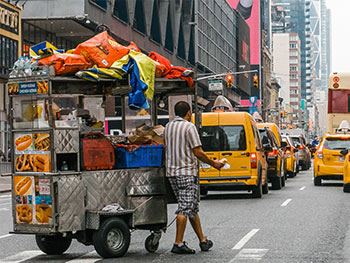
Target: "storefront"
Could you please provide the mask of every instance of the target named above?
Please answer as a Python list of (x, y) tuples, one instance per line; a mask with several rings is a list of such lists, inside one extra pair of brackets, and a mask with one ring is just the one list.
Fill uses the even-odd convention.
[[(21, 53), (21, 9), (7, 2), (0, 0), (0, 150), (7, 154), (8, 146), (7, 142), (8, 140), (8, 134), (6, 108), (8, 101), (7, 93), (5, 89), (5, 85), (8, 79), (8, 75), (15, 62), (18, 58)], [(0, 156), (0, 163), (2, 158)]]

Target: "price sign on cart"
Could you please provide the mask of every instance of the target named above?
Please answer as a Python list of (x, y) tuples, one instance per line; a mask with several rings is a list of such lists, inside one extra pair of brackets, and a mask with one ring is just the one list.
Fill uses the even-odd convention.
[(50, 195), (50, 180), (48, 179), (39, 179), (39, 194), (42, 195)]

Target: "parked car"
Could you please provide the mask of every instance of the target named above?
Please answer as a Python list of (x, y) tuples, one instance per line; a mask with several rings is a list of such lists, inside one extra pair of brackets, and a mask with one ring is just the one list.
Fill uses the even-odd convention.
[(267, 166), (266, 158), (256, 123), (250, 114), (243, 112), (213, 112), (202, 114), (202, 126), (200, 130), (200, 135), (203, 149), (210, 158), (222, 160), (227, 158), (227, 166), (219, 171), (203, 163), (200, 164), (200, 189), (202, 195), (207, 194), (208, 190), (251, 190), (254, 198), (261, 198), (262, 194), (268, 193)]
[(311, 154), (308, 148), (307, 146), (306, 148), (306, 142), (305, 138), (301, 135), (290, 135), (293, 141), (294, 147), (297, 147), (298, 149), (297, 157), (298, 161), (298, 166), (301, 166), (302, 170), (308, 170), (311, 166)]
[(286, 135), (287, 136), (282, 136), (282, 142), (284, 142), (286, 144), (284, 148), (285, 155), (286, 159), (286, 170), (289, 177), (294, 177), (297, 175), (298, 171), (298, 163), (297, 156), (298, 148), (294, 147), (294, 145), (292, 139), (291, 140), (290, 136)]
[(324, 135), (315, 155), (314, 160), (314, 186), (322, 186), (322, 180), (343, 180), (344, 166), (345, 156), (340, 152), (350, 148), (350, 134), (332, 134), (328, 133)]
[(285, 184), (284, 170), (283, 161), (283, 153), (279, 147), (275, 138), (271, 130), (267, 127), (262, 127), (264, 128), (259, 128), (259, 132), (262, 140), (263, 147), (266, 153), (267, 165), (268, 163), (267, 170), (267, 175), (269, 182), (271, 182), (273, 190), (277, 190), (282, 188)]

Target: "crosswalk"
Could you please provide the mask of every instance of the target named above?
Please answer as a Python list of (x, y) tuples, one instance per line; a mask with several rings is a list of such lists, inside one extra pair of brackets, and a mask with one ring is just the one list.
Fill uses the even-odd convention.
[(76, 254), (57, 256), (49, 256), (45, 254), (39, 250), (26, 250), (10, 256), (4, 258), (0, 258), (0, 263), (9, 263), (32, 262), (49, 262), (53, 259), (55, 262), (66, 263), (94, 263), (103, 260), (101, 257), (99, 257), (96, 251), (89, 252), (81, 255)]

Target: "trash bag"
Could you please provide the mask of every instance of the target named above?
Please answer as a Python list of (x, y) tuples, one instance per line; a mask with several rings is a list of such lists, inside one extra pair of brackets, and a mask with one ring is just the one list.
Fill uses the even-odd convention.
[(60, 75), (72, 73), (72, 74), (77, 72), (88, 68), (92, 66), (91, 65), (83, 56), (75, 54), (70, 54), (64, 53), (62, 54), (55, 54), (45, 58), (38, 60), (38, 66), (49, 66), (53, 65), (55, 67), (56, 75)]
[(116, 61), (120, 59), (130, 52), (128, 48), (120, 44), (116, 41), (110, 36), (108, 35), (107, 31), (105, 31), (78, 45), (74, 52), (76, 54), (82, 55), (95, 64), (101, 68), (110, 68), (112, 64)]
[(156, 62), (156, 77), (162, 77), (170, 79), (174, 79), (179, 78), (183, 79), (187, 82), (187, 86), (194, 87), (194, 83), (192, 77), (193, 71), (182, 67), (173, 67), (170, 62), (169, 60), (155, 52), (150, 52), (148, 56)]

